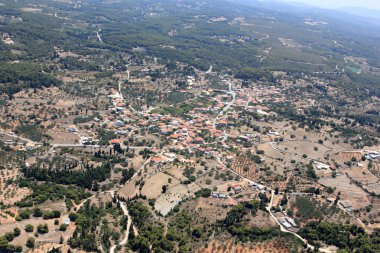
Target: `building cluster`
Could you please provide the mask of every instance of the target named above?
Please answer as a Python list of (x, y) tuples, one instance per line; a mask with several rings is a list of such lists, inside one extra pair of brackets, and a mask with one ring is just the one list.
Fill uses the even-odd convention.
[(294, 220), (295, 219), (286, 216), (284, 217), (282, 217), (278, 218), (278, 220), (282, 226), (283, 226), (287, 229), (291, 231), (293, 229), (297, 230), (297, 225)]

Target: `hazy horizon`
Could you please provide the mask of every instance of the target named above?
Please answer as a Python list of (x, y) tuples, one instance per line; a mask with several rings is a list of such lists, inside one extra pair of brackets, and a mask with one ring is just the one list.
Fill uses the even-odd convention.
[(289, 2), (299, 2), (307, 4), (314, 6), (325, 8), (334, 9), (348, 7), (356, 7), (369, 9), (373, 9), (380, 10), (380, 1), (378, 0), (332, 0), (334, 1), (328, 0), (282, 0), (280, 1)]

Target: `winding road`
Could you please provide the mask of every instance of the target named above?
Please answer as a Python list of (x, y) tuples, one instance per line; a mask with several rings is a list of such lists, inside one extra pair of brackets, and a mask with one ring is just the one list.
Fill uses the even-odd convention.
[[(110, 253), (114, 253), (117, 246), (123, 246), (127, 244), (128, 242), (129, 232), (132, 225), (132, 218), (129, 214), (126, 203), (125, 203), (121, 201), (119, 202), (125, 216), (126, 215), (128, 218), (127, 227), (125, 233), (125, 235), (122, 241), (115, 245), (110, 248)], [(144, 168), (150, 161), (152, 157), (151, 157), (146, 160), (134, 174), (124, 185), (125, 185), (131, 182)], [(119, 188), (111, 193), (112, 197), (114, 196), (115, 192), (117, 192), (122, 187), (119, 187)], [(137, 229), (133, 226), (133, 229), (136, 235), (138, 233)], [(164, 153), (164, 150), (163, 150), (159, 153), (162, 154)]]
[[(126, 245), (128, 241), (130, 228), (132, 224), (132, 219), (127, 208), (126, 204), (123, 202), (118, 200), (123, 211), (124, 215), (126, 215), (128, 219), (127, 222), (127, 226), (125, 231), (125, 235), (122, 241), (117, 244), (113, 245), (110, 249), (110, 253), (114, 253), (116, 248), (120, 245), (121, 246), (122, 246)], [(111, 194), (112, 197), (114, 197), (115, 192), (113, 191)]]
[(19, 136), (12, 132), (7, 132), (3, 131), (1, 132), (0, 133), (0, 134), (10, 137), (18, 139), (22, 141), (35, 144), (39, 144), (42, 145), (42, 143), (36, 142), (26, 138)]
[(99, 42), (103, 43), (100, 33), (101, 31), (101, 27), (97, 32), (96, 30), (97, 37), (99, 41)]
[(236, 100), (236, 92), (234, 92), (232, 88), (232, 85), (229, 81), (228, 83), (229, 87), (229, 91), (223, 91), (226, 93), (231, 95), (232, 97), (232, 99), (223, 109), (213, 121), (213, 128), (217, 127), (216, 126), (216, 121), (227, 111), (228, 111), (235, 102)]

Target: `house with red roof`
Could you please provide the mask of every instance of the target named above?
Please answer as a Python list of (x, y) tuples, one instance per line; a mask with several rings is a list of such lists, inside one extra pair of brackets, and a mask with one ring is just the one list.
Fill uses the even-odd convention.
[(116, 144), (121, 144), (122, 142), (122, 140), (118, 139), (113, 139), (109, 141), (111, 145), (112, 143), (113, 145)]
[(154, 164), (158, 164), (163, 162), (164, 161), (160, 158), (162, 157), (156, 156), (152, 158), (151, 157), (150, 163)]

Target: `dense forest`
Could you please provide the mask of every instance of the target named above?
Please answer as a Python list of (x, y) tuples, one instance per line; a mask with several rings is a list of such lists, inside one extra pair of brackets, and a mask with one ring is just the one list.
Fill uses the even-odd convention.
[(35, 64), (27, 63), (14, 63), (0, 62), (0, 92), (5, 93), (11, 96), (25, 88), (38, 88), (55, 86), (60, 85), (60, 81), (56, 79), (53, 75), (41, 72), (41, 67)]
[(356, 252), (364, 252), (371, 253), (380, 252), (380, 230), (377, 230), (373, 233), (369, 235), (365, 232), (363, 228), (352, 225), (348, 225), (336, 224), (325, 222), (310, 222), (305, 227), (300, 230), (300, 235), (302, 236), (317, 246), (321, 246), (320, 245), (319, 241), (323, 242), (329, 245), (333, 245), (339, 248), (341, 253)]
[(80, 169), (75, 169), (71, 168), (65, 164), (65, 168), (46, 168), (34, 167), (28, 168), (24, 166), (21, 171), (23, 172), (24, 176), (28, 178), (32, 178), (38, 181), (44, 181), (67, 185), (75, 185), (96, 191), (98, 190), (98, 183), (103, 181), (110, 177), (111, 169), (112, 168), (110, 163), (103, 163), (103, 165), (94, 168), (94, 166), (87, 163)]
[(73, 248), (77, 248), (82, 249), (86, 251), (95, 251), (95, 252), (99, 251), (98, 245), (96, 241), (95, 232), (101, 221), (101, 219), (106, 215), (105, 210), (94, 205), (90, 205), (88, 200), (81, 209), (75, 214), (71, 214), (70, 217), (76, 224), (77, 226), (72, 236), (68, 241), (68, 244)]
[[(126, 52), (136, 56), (135, 48), (142, 48), (145, 54), (157, 57), (164, 62), (178, 61), (206, 71), (211, 64), (214, 69), (227, 71), (243, 79), (272, 79), (268, 71), (276, 70), (294, 73), (312, 73), (316, 71), (328, 71), (335, 68), (336, 64), (344, 65), (344, 56), (349, 55), (364, 57), (375, 68), (380, 55), (376, 47), (376, 38), (370, 32), (366, 32), (358, 36), (358, 31), (364, 30), (357, 24), (344, 23), (335, 17), (331, 17), (329, 13), (319, 14), (318, 19), (322, 17), (328, 21), (329, 34), (319, 27), (310, 27), (304, 23), (304, 19), (314, 17), (313, 13), (300, 14), (284, 7), (282, 11), (273, 12), (264, 4), (257, 2), (255, 6), (226, 2), (222, 4), (215, 0), (200, 3), (188, 0), (183, 3), (185, 7), (179, 8), (176, 1), (168, 0), (159, 5), (154, 1), (145, 1), (127, 0), (105, 5), (99, 1), (85, 1), (79, 9), (71, 5), (47, 1), (41, 1), (47, 8), (38, 13), (20, 12), (21, 3), (6, 1), (6, 5), (0, 7), (0, 11), (7, 17), (15, 16), (23, 19), (19, 22), (1, 23), (2, 30), (13, 38), (15, 45), (1, 45), (0, 50), (2, 56), (0, 64), (0, 91), (11, 95), (25, 87), (38, 88), (61, 84), (52, 74), (57, 72), (56, 63), (64, 70), (82, 70), (104, 72), (99, 65), (90, 61), (79, 60), (73, 57), (58, 58), (55, 47), (72, 51), (83, 56), (96, 54), (97, 50), (109, 50), (113, 52)], [(355, 89), (359, 86), (370, 90), (372, 94), (379, 94), (379, 77), (366, 73), (359, 75), (347, 70), (342, 79), (342, 85)], [(278, 40), (283, 35), (283, 31), (287, 31), (287, 35), (304, 46), (297, 50), (292, 50), (283, 46)], [(50, 15), (44, 15), (52, 9), (61, 15), (71, 18), (72, 22), (62, 22)], [(258, 57), (262, 49), (272, 47), (271, 57), (262, 62)], [(254, 30), (249, 26), (243, 26), (233, 20), (238, 16), (250, 23), (258, 24)], [(337, 48), (331, 44), (333, 40), (342, 40), (345, 47)], [(102, 42), (97, 40), (94, 31), (100, 27), (103, 38)], [(263, 18), (262, 13), (275, 17), (276, 22)], [(211, 19), (222, 14), (225, 20), (216, 22)], [(363, 24), (367, 30), (372, 31), (374, 27)], [(167, 36), (171, 31), (175, 31), (174, 36)], [(81, 26), (82, 23), (92, 24), (92, 26)], [(15, 55), (12, 50), (21, 51)], [(124, 9), (129, 10), (126, 16)], [(349, 78), (349, 83), (344, 79)]]

